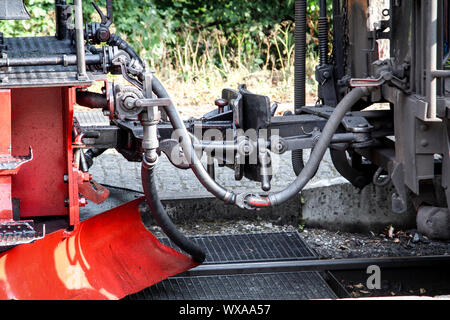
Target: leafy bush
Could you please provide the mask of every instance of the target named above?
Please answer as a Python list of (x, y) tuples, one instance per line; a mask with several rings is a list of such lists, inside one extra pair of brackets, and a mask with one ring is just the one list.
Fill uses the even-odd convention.
[(56, 29), (54, 18), (54, 0), (25, 0), (25, 3), (30, 12), (32, 19), (23, 21), (0, 21), (0, 32), (4, 33), (5, 36), (29, 36), (54, 34)]
[[(294, 61), (293, 56), (294, 0), (217, 0), (213, 1), (197, 0), (146, 0), (132, 1), (114, 0), (115, 16), (114, 30), (131, 44), (151, 66), (160, 70), (169, 67), (175, 68), (185, 77), (187, 72), (206, 64), (211, 64), (225, 76), (230, 68), (244, 68), (250, 72), (262, 69), (281, 70), (289, 75)], [(54, 0), (25, 0), (33, 19), (26, 21), (0, 21), (0, 31), (9, 36), (49, 35), (55, 33), (54, 12)], [(309, 51), (312, 57), (317, 45), (317, 26), (314, 21), (318, 14), (318, 1), (308, 0), (308, 25), (310, 29), (308, 33)], [(86, 20), (99, 19), (89, 1), (83, 1)], [(105, 0), (94, 0), (101, 6), (105, 6)]]

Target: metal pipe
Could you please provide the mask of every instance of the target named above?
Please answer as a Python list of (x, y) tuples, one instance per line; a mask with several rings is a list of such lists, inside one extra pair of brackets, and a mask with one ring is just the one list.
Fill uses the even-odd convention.
[(434, 78), (449, 78), (450, 76), (450, 70), (432, 70), (431, 72), (431, 76)]
[(234, 143), (218, 142), (211, 142), (203, 141), (198, 143), (194, 142), (193, 145), (196, 150), (201, 150), (206, 152), (210, 152), (214, 151), (218, 152), (223, 151), (238, 151), (238, 145)]
[[(157, 150), (159, 146), (158, 134), (157, 129), (157, 124), (159, 123), (160, 117), (159, 110), (158, 106), (147, 107), (147, 111), (143, 113), (141, 119), (141, 123), (143, 127), (143, 133), (142, 148), (144, 149), (145, 155), (144, 159), (148, 165), (155, 164), (158, 158)], [(145, 98), (150, 99), (153, 97), (152, 86), (152, 78), (153, 76), (151, 72), (144, 73), (144, 83), (143, 81), (144, 88), (143, 93)]]
[[(64, 66), (77, 65), (78, 63), (78, 57), (75, 55), (63, 55), (59, 56), (54, 56), (26, 58), (6, 58), (0, 59), (0, 67), (16, 67), (37, 66), (60, 65)], [(87, 55), (84, 59), (85, 64), (98, 64), (102, 63), (102, 55), (98, 54)]]
[(66, 40), (71, 38), (72, 24), (73, 14), (72, 5), (67, 5), (66, 0), (56, 0), (55, 3), (56, 28), (56, 37), (60, 40)]
[(429, 58), (427, 64), (427, 84), (428, 109), (427, 115), (428, 119), (436, 119), (437, 109), (437, 79), (432, 75), (432, 71), (437, 70), (437, 41), (438, 9), (438, 5), (437, 0), (429, 0), (427, 8), (429, 13), (430, 20), (428, 24), (428, 45), (426, 49), (429, 53)]
[(76, 94), (76, 102), (81, 106), (92, 108), (107, 109), (108, 109), (108, 102), (105, 96), (102, 94), (97, 93), (93, 92), (78, 90)]
[(413, 257), (396, 257), (364, 258), (342, 259), (331, 259), (311, 260), (289, 261), (259, 262), (201, 265), (179, 275), (182, 276), (202, 276), (221, 275), (244, 274), (253, 274), (273, 272), (288, 272), (311, 271), (326, 271), (349, 270), (366, 270), (368, 266), (375, 265), (385, 269), (397, 268), (399, 269), (407, 267), (411, 268), (418, 267), (427, 267), (447, 265), (450, 263), (450, 257), (446, 256), (429, 256)]
[(77, 54), (77, 65), (78, 77), (79, 79), (83, 78), (87, 78), (86, 68), (85, 51), (85, 41), (84, 36), (83, 19), (82, 0), (74, 0), (75, 14), (75, 27), (76, 31), (75, 38)]

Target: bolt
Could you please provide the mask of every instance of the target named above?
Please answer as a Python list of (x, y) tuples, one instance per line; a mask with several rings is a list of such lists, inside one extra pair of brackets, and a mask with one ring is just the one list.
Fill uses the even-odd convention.
[(276, 149), (277, 151), (281, 151), (283, 149), (283, 145), (281, 143), (277, 143), (279, 144), (276, 144)]
[(217, 99), (216, 101), (215, 99), (215, 104), (218, 108), (218, 112), (221, 113), (225, 112), (224, 111), (224, 107), (228, 105), (229, 102), (225, 99)]
[(428, 125), (424, 124), (421, 124), (420, 126), (420, 130), (423, 131), (427, 131), (428, 129)]
[(88, 182), (92, 180), (92, 175), (86, 172), (86, 174), (84, 171), (82, 174), (81, 172), (81, 177), (83, 182)]
[(82, 197), (80, 198), (79, 199), (79, 207), (85, 207), (88, 203), (87, 199), (83, 197)]
[[(127, 97), (124, 101), (124, 103), (123, 103), (126, 108), (126, 109), (131, 110), (134, 108), (136, 99), (135, 99), (131, 97)], [(135, 104), (138, 105), (138, 103)]]
[(420, 143), (422, 147), (427, 147), (429, 143), (428, 142), (426, 139), (422, 139)]
[(110, 37), (110, 32), (107, 28), (101, 27), (103, 28), (99, 28), (97, 32), (97, 38), (102, 42), (106, 42)]

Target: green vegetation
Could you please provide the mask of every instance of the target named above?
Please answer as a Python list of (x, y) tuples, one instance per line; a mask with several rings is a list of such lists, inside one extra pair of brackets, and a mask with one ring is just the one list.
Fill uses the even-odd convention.
[[(152, 68), (156, 69), (160, 75), (181, 96), (175, 97), (188, 104), (195, 103), (199, 104), (210, 103), (224, 85), (236, 87), (238, 83), (246, 82), (250, 88), (257, 86), (258, 92), (272, 96), (276, 102), (291, 102), (293, 95), (294, 34), (294, 0), (217, 0), (213, 1), (197, 0), (148, 0), (132, 1), (114, 0), (115, 14), (115, 23), (113, 28), (136, 49)], [(26, 21), (12, 21), (0, 22), (0, 31), (9, 36), (49, 35), (55, 33), (53, 0), (25, 0), (33, 19)], [(309, 0), (308, 9), (309, 74), (312, 76), (316, 61), (315, 48), (317, 44), (317, 27), (313, 22), (318, 14), (318, 1)], [(86, 21), (99, 18), (88, 1), (83, 1)], [(105, 0), (95, 0), (101, 6), (105, 5)], [(311, 87), (314, 81), (310, 79)]]

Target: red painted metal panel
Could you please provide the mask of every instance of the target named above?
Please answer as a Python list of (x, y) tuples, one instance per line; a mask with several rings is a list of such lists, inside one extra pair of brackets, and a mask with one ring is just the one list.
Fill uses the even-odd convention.
[(72, 232), (58, 231), (35, 243), (18, 246), (0, 256), (0, 299), (58, 299), (62, 300), (73, 299), (119, 299), (144, 289), (167, 278), (192, 268), (197, 265), (191, 258), (160, 243), (142, 224), (139, 209), (140, 203), (145, 200), (141, 198), (84, 221)]
[(11, 94), (10, 90), (0, 90), (0, 154), (11, 154)]
[[(11, 155), (11, 94), (10, 90), (0, 90), (0, 155), (9, 156)], [(10, 220), (13, 218), (12, 211), (11, 184), (11, 176), (0, 176), (0, 220)]]
[(65, 205), (65, 200), (68, 196), (68, 184), (64, 182), (64, 175), (68, 173), (67, 144), (66, 138), (64, 108), (63, 92), (61, 88), (26, 88), (26, 89), (12, 89), (12, 148), (13, 154), (21, 155), (28, 154), (29, 147), (33, 147), (34, 159), (20, 170), (18, 174), (13, 177), (12, 193), (14, 198), (20, 198), (21, 217), (68, 215), (68, 209)]
[(11, 186), (11, 177), (9, 176), (0, 176), (0, 221), (3, 220), (12, 220), (13, 216), (12, 209)]
[(62, 92), (63, 98), (62, 102), (64, 106), (63, 110), (64, 128), (65, 151), (68, 180), (68, 208), (69, 222), (71, 226), (77, 226), (79, 223), (79, 202), (78, 179), (78, 169), (73, 166), (73, 152), (72, 139), (74, 105), (76, 101), (76, 88), (63, 87)]

